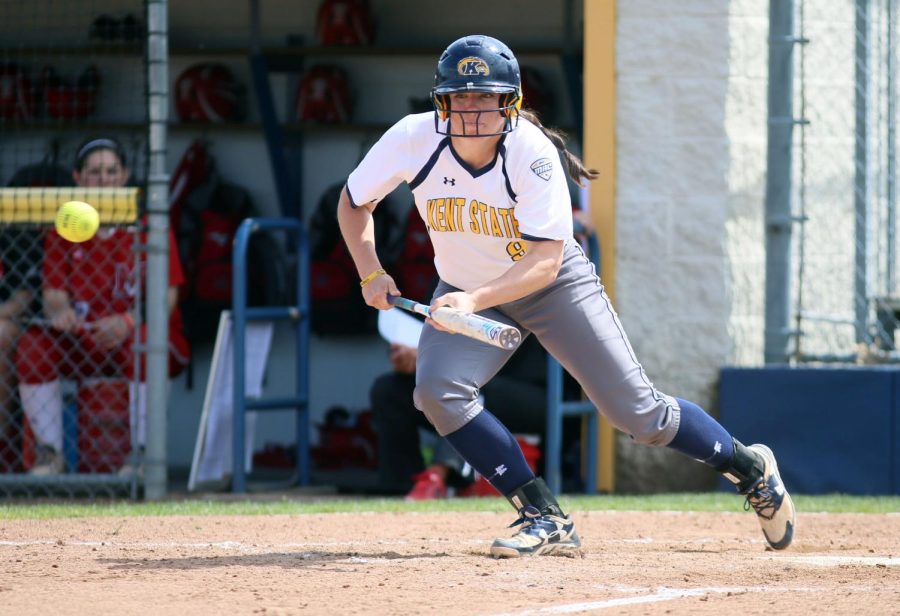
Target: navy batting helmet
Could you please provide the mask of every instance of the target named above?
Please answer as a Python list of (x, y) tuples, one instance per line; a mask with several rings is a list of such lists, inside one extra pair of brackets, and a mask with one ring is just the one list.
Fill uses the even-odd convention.
[[(439, 59), (431, 96), (435, 111), (435, 125), (438, 133), (449, 134), (449, 125), (444, 132), (440, 127), (440, 121), (450, 119), (449, 94), (461, 92), (485, 92), (501, 94), (499, 106), (495, 111), (500, 112), (507, 119), (504, 128), (499, 134), (511, 132), (516, 126), (522, 102), (521, 77), (518, 63), (510, 48), (497, 39), (483, 35), (470, 35), (461, 38), (450, 44)], [(481, 135), (458, 135), (453, 132), (453, 136), (485, 136)]]

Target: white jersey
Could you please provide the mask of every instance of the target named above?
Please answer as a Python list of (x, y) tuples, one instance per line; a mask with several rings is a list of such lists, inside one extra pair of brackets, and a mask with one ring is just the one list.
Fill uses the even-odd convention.
[(525, 255), (523, 240), (563, 240), (573, 237), (571, 202), (559, 152), (538, 127), (521, 118), (516, 129), (502, 137), (495, 160), (477, 171), (465, 163), (453, 149), (450, 137), (435, 132), (433, 112), (406, 116), (384, 134), (348, 178), (347, 190), (354, 207), (382, 199), (404, 181), (410, 185), (419, 212), (426, 224), (434, 248), (436, 270), (442, 280), (466, 292), (500, 276)]

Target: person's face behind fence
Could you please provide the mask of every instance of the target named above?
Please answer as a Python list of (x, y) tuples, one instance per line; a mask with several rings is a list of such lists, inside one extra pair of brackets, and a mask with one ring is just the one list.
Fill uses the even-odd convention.
[(125, 185), (129, 176), (129, 170), (123, 166), (121, 160), (113, 150), (101, 149), (91, 153), (86, 157), (80, 170), (76, 170), (73, 174), (75, 181), (79, 186), (90, 187), (117, 187)]

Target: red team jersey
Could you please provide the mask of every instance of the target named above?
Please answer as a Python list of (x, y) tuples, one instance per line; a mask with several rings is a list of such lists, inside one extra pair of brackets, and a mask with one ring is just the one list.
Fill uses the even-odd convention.
[[(137, 263), (134, 250), (135, 234), (125, 228), (110, 229), (102, 229), (91, 239), (82, 243), (72, 243), (62, 238), (54, 231), (50, 231), (46, 236), (43, 270), (43, 284), (45, 288), (66, 291), (78, 316), (88, 322), (110, 315), (127, 312), (133, 307), (139, 284), (145, 283), (146, 253), (140, 252), (140, 273), (135, 272)], [(170, 230), (169, 237), (169, 287), (179, 287), (185, 283), (184, 275), (174, 237)], [(182, 333), (182, 321), (180, 311), (176, 305), (170, 317), (170, 339)], [(141, 233), (140, 242), (146, 242), (146, 233)]]

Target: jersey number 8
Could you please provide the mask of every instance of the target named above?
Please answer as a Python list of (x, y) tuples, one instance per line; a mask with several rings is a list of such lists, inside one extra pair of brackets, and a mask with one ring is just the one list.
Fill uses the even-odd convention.
[(524, 245), (519, 241), (514, 241), (507, 244), (506, 250), (510, 257), (514, 262), (521, 260), (525, 255), (527, 251)]

